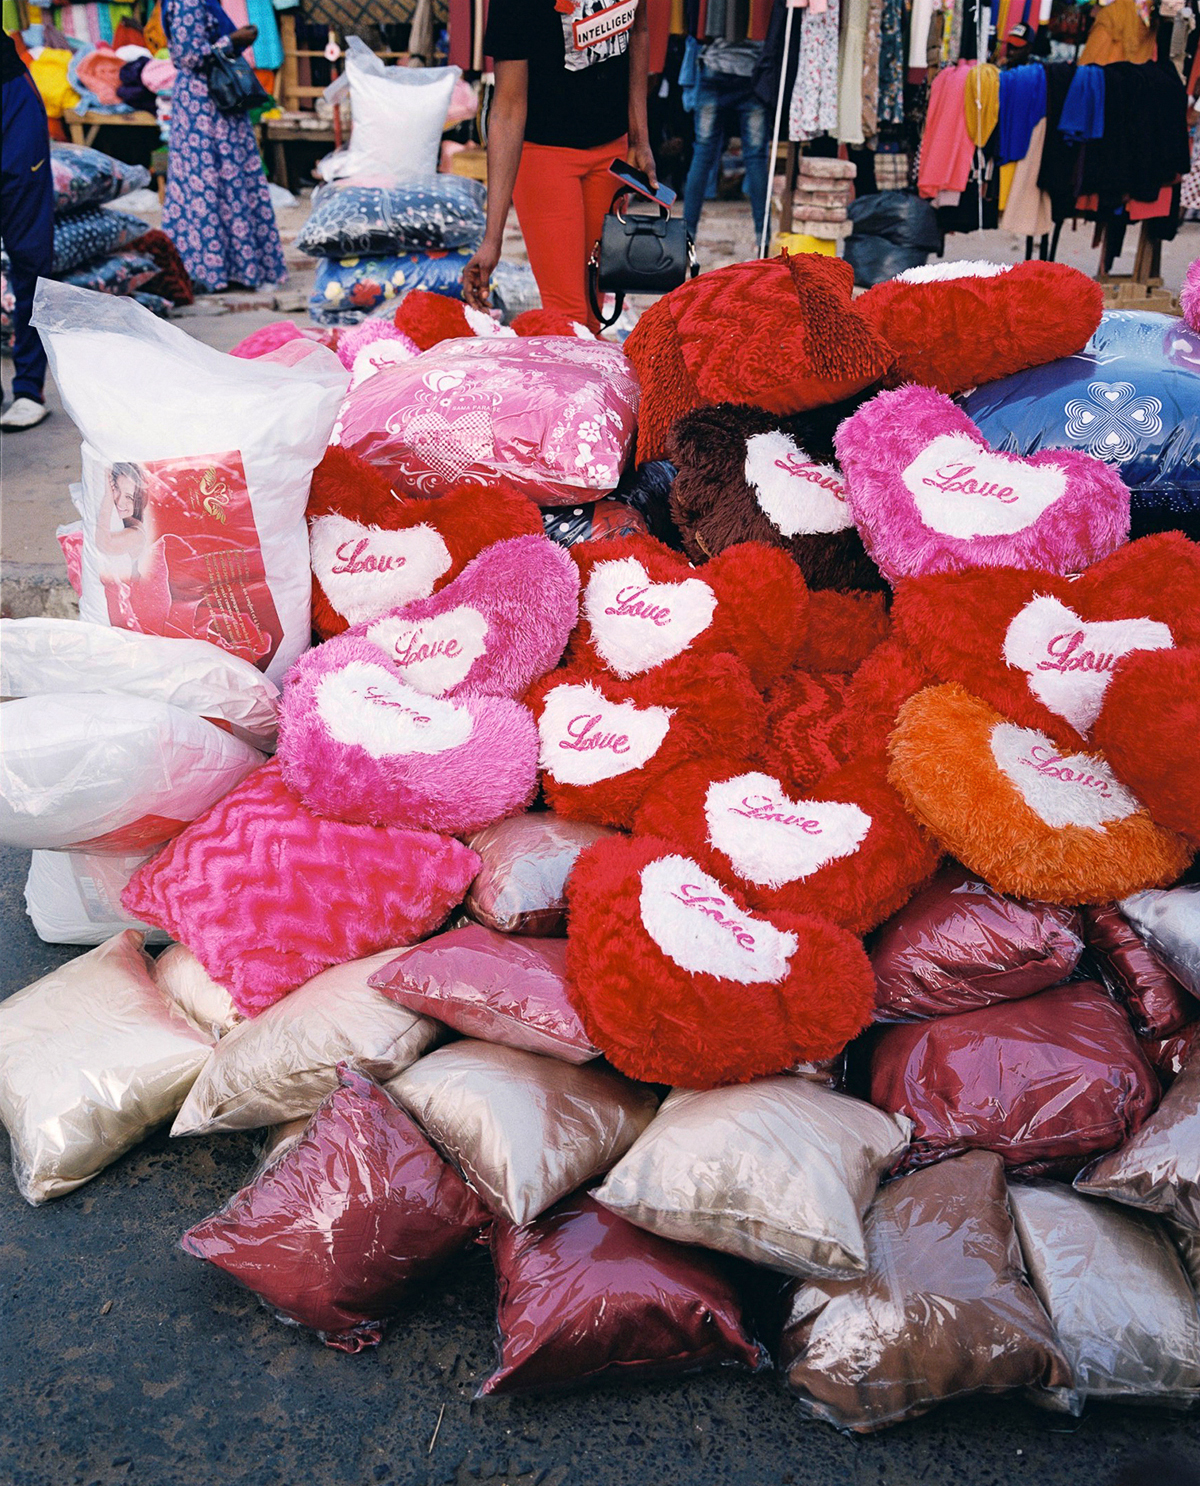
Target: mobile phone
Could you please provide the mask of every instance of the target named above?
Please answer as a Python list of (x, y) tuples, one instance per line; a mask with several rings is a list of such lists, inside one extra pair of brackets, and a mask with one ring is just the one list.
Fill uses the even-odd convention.
[(613, 159), (608, 170), (624, 184), (646, 198), (669, 208), (676, 200), (676, 192), (660, 182), (656, 188), (651, 186), (649, 178), (644, 172), (619, 159)]

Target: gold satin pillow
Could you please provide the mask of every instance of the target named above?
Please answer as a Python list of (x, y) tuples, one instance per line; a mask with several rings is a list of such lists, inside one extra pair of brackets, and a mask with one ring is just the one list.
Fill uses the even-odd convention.
[(337, 1063), (347, 1061), (381, 1082), (397, 1075), (445, 1035), (441, 1025), (395, 1004), (368, 984), (369, 977), (395, 958), (395, 949), (326, 969), (252, 1019), (243, 1020), (222, 1037), (172, 1127), (172, 1136), (264, 1127), (312, 1114), (337, 1084)]
[(193, 953), (182, 944), (175, 943), (168, 946), (153, 962), (153, 978), (160, 991), (192, 1021), (204, 1030), (210, 1030), (214, 1038), (220, 1038), (242, 1020), (227, 989), (212, 979)]
[(627, 1220), (662, 1237), (715, 1249), (794, 1275), (831, 1275), (865, 1271), (866, 1257), (862, 1220), (882, 1177), (908, 1144), (910, 1122), (808, 1080), (784, 1075), (706, 1091), (673, 1090), (655, 1119), (594, 1195), (597, 1201)]
[(548, 1207), (609, 1168), (629, 1148), (654, 1115), (658, 1100), (648, 1088), (596, 1065), (579, 1065), (505, 1046), (466, 1039), (431, 1053), (385, 1087), (418, 1122), (432, 1141), (460, 1170), (489, 1208), (519, 1226), (529, 1223)]
[(1083, 1196), (1058, 1183), (1037, 1183), (1010, 1187), (1010, 1206), (1032, 1284), (1055, 1327), (1074, 1376), (1072, 1388), (1034, 1394), (1034, 1401), (1078, 1415), (1088, 1400), (1190, 1404), (1200, 1392), (1200, 1314), (1189, 1277), (1162, 1221), (1103, 1200)]
[(165, 999), (153, 981), (141, 933), (128, 929), (0, 1003), (0, 1118), (10, 1133), (15, 1180), (24, 1199), (36, 1205), (81, 1186), (174, 1114), (209, 1055), (213, 1042)]

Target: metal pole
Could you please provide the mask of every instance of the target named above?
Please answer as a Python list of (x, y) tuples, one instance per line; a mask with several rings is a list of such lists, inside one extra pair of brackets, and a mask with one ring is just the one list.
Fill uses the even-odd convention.
[(790, 2), (787, 6), (783, 46), (783, 53), (767, 179), (762, 231), (760, 239), (760, 257), (766, 257), (769, 238), (774, 178), (790, 52), (790, 41), (795, 7)]

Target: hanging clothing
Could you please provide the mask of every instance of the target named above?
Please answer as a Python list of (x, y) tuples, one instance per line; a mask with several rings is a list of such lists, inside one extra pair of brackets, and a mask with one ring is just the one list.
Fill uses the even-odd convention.
[(1064, 106), (1079, 70), (1066, 61), (1047, 65), (1047, 114), (1042, 159), (1038, 180), (1039, 187), (1049, 195), (1054, 222), (1062, 222), (1071, 212), (1076, 194), (1076, 182), (1079, 165), (1080, 144), (1066, 138), (1061, 129)]
[(839, 42), (838, 75), (838, 110), (837, 137), (840, 142), (856, 145), (863, 144), (863, 68), (870, 0), (843, 0), (843, 16)]
[(974, 66), (969, 73), (964, 92), (964, 107), (967, 129), (973, 143), (979, 147), (986, 145), (997, 125), (999, 117), (1000, 81), (999, 69), (993, 64), (984, 63)]
[(908, 61), (909, 70), (915, 72), (924, 72), (928, 64), (927, 50), (929, 33), (935, 10), (940, 8), (940, 0), (913, 0), (910, 18)]
[(1081, 142), (1100, 138), (1104, 130), (1105, 96), (1105, 75), (1099, 66), (1081, 65), (1075, 71), (1062, 106), (1058, 127), (1064, 138), (1074, 142)]
[(1003, 163), (1023, 160), (1028, 153), (1033, 130), (1037, 122), (1045, 117), (1046, 103), (1046, 80), (1044, 67), (1032, 63), (1005, 70), (1000, 76), (999, 159)]
[[(763, 48), (752, 78), (752, 84), (755, 94), (764, 105), (773, 124), (781, 90), (785, 103), (791, 99), (798, 65), (804, 11), (787, 7), (786, 0), (774, 0)], [(789, 13), (792, 17), (788, 54), (784, 58), (784, 38), (787, 31), (787, 20)], [(786, 112), (782, 121), (784, 130), (789, 127)]]
[(878, 91), (878, 116), (880, 124), (901, 124), (904, 118), (904, 34), (903, 30), (904, 0), (883, 0), (880, 40)]
[(810, 9), (805, 12), (801, 35), (799, 58), (789, 113), (789, 139), (795, 141), (809, 140), (819, 134), (836, 132), (838, 124), (839, 0), (827, 0), (826, 10), (814, 12)]
[(1094, 17), (1092, 27), (1080, 58), (1081, 64), (1109, 65), (1118, 62), (1145, 63), (1154, 60), (1157, 54), (1157, 35), (1139, 12), (1137, 0), (1113, 0), (1109, 3), (1093, 7)]
[(1028, 152), (1024, 159), (1016, 163), (1006, 203), (1000, 222), (1000, 227), (1019, 236), (1040, 237), (1049, 232), (1054, 224), (1050, 197), (1037, 186), (1046, 134), (1047, 123), (1044, 116), (1033, 128)]
[(920, 196), (933, 199), (943, 190), (964, 191), (969, 177), (973, 153), (973, 144), (966, 126), (964, 96), (967, 79), (973, 64), (961, 62), (950, 68), (943, 69), (934, 80), (930, 93), (925, 129), (922, 139), (918, 185)]
[(861, 82), (861, 116), (862, 138), (869, 141), (878, 133), (879, 121), (879, 80), (883, 0), (869, 0)]

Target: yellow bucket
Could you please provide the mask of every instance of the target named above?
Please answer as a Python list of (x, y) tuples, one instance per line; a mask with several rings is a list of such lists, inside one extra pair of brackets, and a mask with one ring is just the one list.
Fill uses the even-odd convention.
[(790, 254), (816, 253), (828, 256), (837, 256), (837, 241), (833, 239), (823, 239), (809, 234), (793, 233), (776, 233), (773, 240), (772, 256), (777, 256), (785, 247)]

